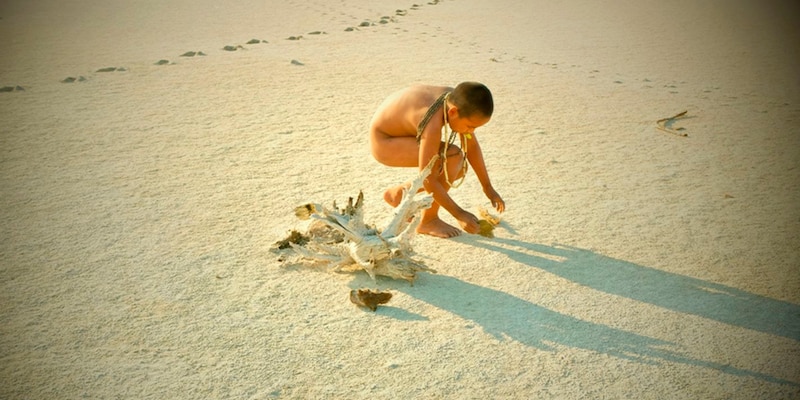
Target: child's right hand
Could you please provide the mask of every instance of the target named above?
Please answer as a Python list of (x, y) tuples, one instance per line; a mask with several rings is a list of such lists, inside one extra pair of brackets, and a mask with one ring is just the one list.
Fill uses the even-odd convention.
[(480, 227), (478, 222), (478, 218), (474, 215), (468, 212), (464, 211), (457, 219), (462, 229), (467, 232), (471, 234), (476, 234), (480, 231)]

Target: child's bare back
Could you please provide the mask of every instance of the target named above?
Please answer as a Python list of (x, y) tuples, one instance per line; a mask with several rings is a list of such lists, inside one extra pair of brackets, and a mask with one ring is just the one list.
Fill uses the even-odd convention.
[[(461, 233), (459, 229), (442, 221), (438, 216), (438, 211), (442, 206), (455, 217), (463, 229), (471, 233), (479, 232), (477, 218), (456, 204), (448, 193), (449, 189), (458, 183), (465, 175), (468, 162), (475, 172), (486, 194), (499, 211), (504, 210), (504, 202), (491, 185), (485, 166), (480, 146), (474, 131), (489, 121), (493, 108), (491, 93), (484, 85), (466, 81), (456, 87), (417, 85), (392, 93), (377, 109), (370, 125), (370, 143), (373, 156), (382, 164), (393, 167), (413, 167), (424, 168), (435, 155), (440, 155), (446, 161), (439, 160), (432, 174), (425, 182), (425, 188), (434, 198), (434, 205), (424, 212), (417, 232), (440, 237), (452, 237)], [(391, 205), (396, 206), (407, 183), (387, 189), (384, 197)], [(455, 140), (457, 135), (462, 147), (446, 143), (447, 139)], [(451, 134), (443, 138), (442, 129), (453, 130)]]
[[(413, 147), (399, 151), (392, 146), (386, 146), (384, 138), (410, 137), (415, 138), (417, 134), (417, 125), (433, 102), (443, 93), (452, 90), (452, 88), (441, 86), (427, 86), (417, 85), (396, 92), (387, 97), (378, 108), (373, 117), (370, 128), (371, 145), (373, 154), (379, 162), (389, 166), (406, 167), (417, 167), (419, 160), (419, 150), (416, 140), (412, 142)], [(444, 122), (440, 117), (429, 122), (430, 128), (440, 132)]]

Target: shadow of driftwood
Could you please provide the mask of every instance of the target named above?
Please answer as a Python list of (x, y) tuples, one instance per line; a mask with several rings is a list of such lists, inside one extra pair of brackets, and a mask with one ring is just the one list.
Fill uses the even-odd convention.
[(671, 310), (699, 316), (728, 324), (784, 337), (800, 341), (800, 306), (746, 292), (735, 288), (663, 271), (604, 256), (587, 250), (561, 245), (548, 246), (523, 242), (511, 239), (496, 238), (491, 241), (475, 240), (474, 244), (506, 255), (517, 262), (547, 271), (561, 277), (600, 291), (632, 299)]
[[(724, 364), (695, 359), (680, 353), (675, 344), (579, 319), (550, 310), (509, 294), (442, 275), (428, 275), (414, 286), (399, 285), (396, 290), (480, 325), (484, 331), (500, 339), (508, 337), (530, 346), (545, 350), (552, 350), (554, 344), (583, 349), (644, 363), (673, 362), (714, 369), (736, 376), (747, 376), (769, 382), (796, 386), (800, 384), (757, 372), (737, 368)], [(691, 310), (699, 314), (732, 320), (732, 313), (715, 308), (730, 306), (730, 302), (708, 306), (690, 306), (693, 301), (706, 301), (706, 296), (715, 298), (721, 290), (724, 296), (738, 296), (736, 301), (747, 302), (744, 294), (732, 289), (654, 270), (618, 260), (610, 259), (584, 250), (561, 247), (548, 247), (501, 239), (494, 239), (504, 244), (518, 246), (519, 251), (481, 242), (477, 245), (501, 252), (528, 265), (553, 271), (559, 275), (601, 290), (661, 305), (677, 310)], [(544, 257), (537, 257), (534, 253), (545, 253), (562, 259), (557, 262)], [(693, 299), (679, 299), (688, 295), (687, 291), (696, 291)], [(754, 300), (759, 307), (769, 306), (773, 303), (757, 303), (763, 300)], [(788, 327), (777, 330), (787, 334), (793, 331)], [(791, 312), (793, 308), (786, 308), (782, 312)], [(671, 299), (663, 300), (659, 296), (666, 296)], [(712, 293), (705, 288), (715, 288)]]

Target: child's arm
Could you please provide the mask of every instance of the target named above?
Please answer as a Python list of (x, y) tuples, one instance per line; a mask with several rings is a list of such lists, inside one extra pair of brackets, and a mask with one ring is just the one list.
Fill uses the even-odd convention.
[(492, 186), (486, 167), (480, 145), (474, 133), (467, 136), (468, 144), (467, 159), (472, 167), (481, 185), (486, 196), (491, 202), (492, 206), (496, 208), (498, 212), (503, 212), (505, 208), (504, 200), (501, 197)]
[[(438, 166), (442, 165), (440, 160), (436, 168), (432, 171), (430, 176), (424, 182), (424, 186), (426, 191), (431, 194), (435, 202), (450, 213), (453, 217), (457, 219), (464, 230), (470, 233), (477, 233), (479, 230), (478, 219), (472, 214), (460, 207), (452, 198), (448, 193), (447, 189), (443, 186), (439, 178), (441, 171)], [(439, 154), (440, 141), (436, 123), (431, 123), (426, 129), (420, 140), (419, 159), (420, 170), (424, 168), (434, 156)], [(438, 129), (442, 129), (440, 125)]]

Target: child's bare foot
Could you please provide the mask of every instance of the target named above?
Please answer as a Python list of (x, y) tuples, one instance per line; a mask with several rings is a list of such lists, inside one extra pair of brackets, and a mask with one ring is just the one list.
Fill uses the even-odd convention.
[(449, 238), (461, 235), (461, 230), (453, 226), (448, 224), (437, 217), (428, 221), (422, 221), (416, 229), (417, 233), (429, 235), (442, 238)]
[(384, 193), (384, 199), (387, 203), (393, 207), (397, 207), (400, 203), (402, 201), (403, 195), (404, 190), (409, 188), (409, 184), (403, 184), (387, 189)]

